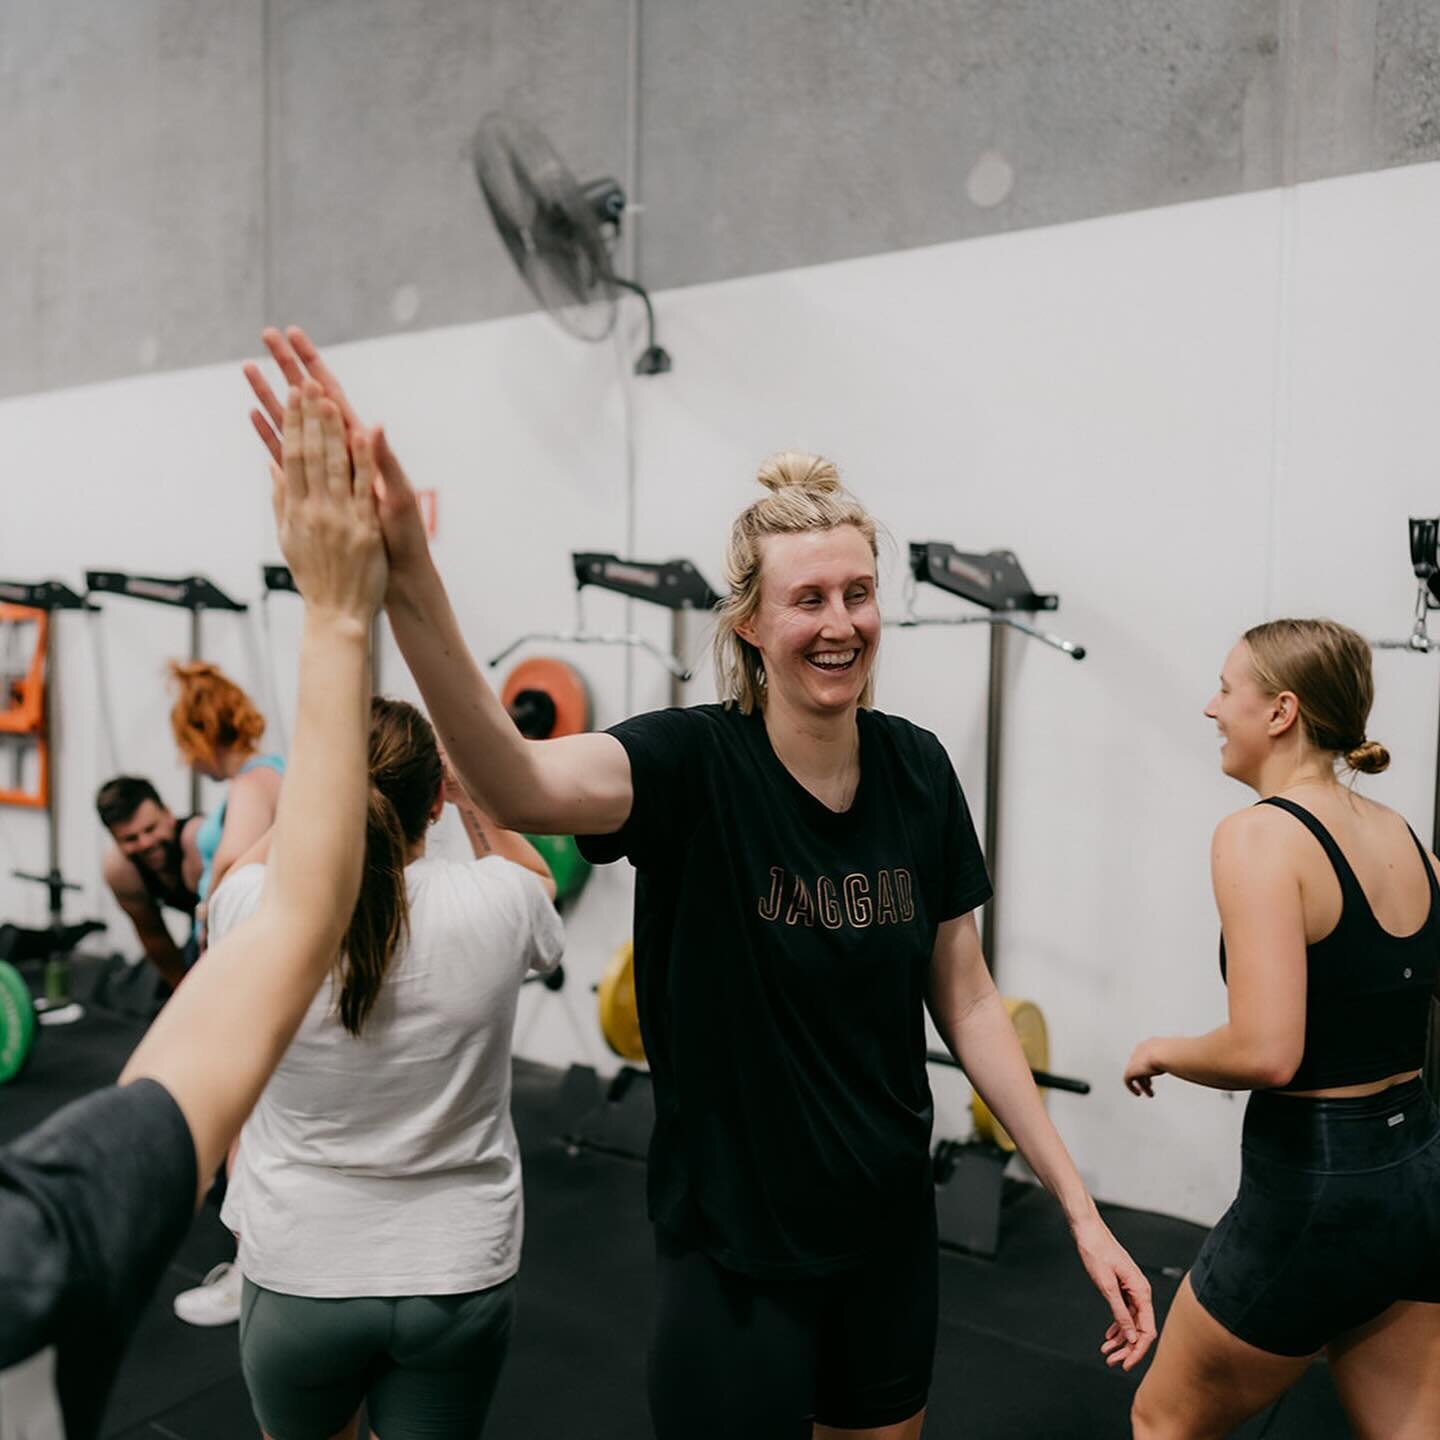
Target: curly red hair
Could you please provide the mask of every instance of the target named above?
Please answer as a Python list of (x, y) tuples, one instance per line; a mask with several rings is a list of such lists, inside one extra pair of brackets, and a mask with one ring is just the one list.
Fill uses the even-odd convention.
[(212, 663), (171, 661), (168, 668), (177, 696), (171, 715), (172, 732), (183, 760), (191, 766), (215, 766), (219, 748), (237, 749), (246, 754), (256, 749), (267, 722), (245, 692)]

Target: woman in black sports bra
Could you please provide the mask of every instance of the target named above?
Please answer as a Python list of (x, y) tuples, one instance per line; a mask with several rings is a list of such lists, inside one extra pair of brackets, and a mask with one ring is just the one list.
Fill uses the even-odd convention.
[(1370, 646), (1354, 632), (1330, 621), (1280, 620), (1253, 628), (1231, 651), (1206, 714), (1220, 727), (1222, 770), (1257, 791), (1261, 802), (1222, 821), (1212, 843), (1212, 874), (1222, 924), (1221, 965), (1228, 987), (1228, 1023), (1200, 1037), (1154, 1037), (1137, 1046), (1124, 1075), (1133, 1094), (1152, 1096), (1152, 1078), (1166, 1074), (1219, 1089), (1248, 1089), (1239, 1195), (1207, 1239), (1175, 1300), (1132, 1416), (1136, 1440), (1220, 1438), (1289, 1389), (1322, 1349), (1357, 1437), (1397, 1440), (1440, 1436), (1440, 1123), (1419, 1078), (1440, 961), (1440, 895), (1435, 862), (1397, 813), (1355, 793), (1337, 772), (1379, 773), (1390, 761), (1384, 747), (1364, 737), (1373, 695)]

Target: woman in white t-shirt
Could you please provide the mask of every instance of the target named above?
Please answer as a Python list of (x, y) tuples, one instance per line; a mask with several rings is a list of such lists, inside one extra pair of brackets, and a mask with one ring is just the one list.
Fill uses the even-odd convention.
[[(480, 1435), (509, 1339), (523, 1226), (519, 1154), (510, 1114), (511, 1042), (518, 991), (528, 972), (553, 970), (562, 952), (562, 932), (545, 863), (522, 837), (492, 828), (448, 778), (432, 727), (418, 710), (400, 700), (373, 700), (369, 750), (370, 787), (364, 882), (330, 986), (322, 989), (241, 1134), (240, 1161), (221, 1215), (239, 1237), (242, 1365), (258, 1421), (274, 1440), (323, 1440), (352, 1434), (362, 1400), (372, 1429), (385, 1440)], [(251, 913), (259, 902), (264, 870), (253, 865), (234, 871), (212, 900), (211, 927), (216, 938)], [(458, 802), (478, 858), (461, 864), (426, 857), (425, 833), (448, 797)]]

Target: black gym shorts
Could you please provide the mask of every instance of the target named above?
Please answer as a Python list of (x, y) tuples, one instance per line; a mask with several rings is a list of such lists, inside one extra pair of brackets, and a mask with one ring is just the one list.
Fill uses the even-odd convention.
[(1295, 1357), (1312, 1354), (1348, 1331), (1375, 1319), (1397, 1301), (1440, 1301), (1440, 1124), (1419, 1078), (1374, 1096), (1340, 1099), (1306, 1099), (1259, 1091), (1250, 1098), (1245, 1117), (1240, 1194), (1205, 1241), (1190, 1273), (1192, 1288), (1201, 1305), (1233, 1335), (1267, 1352)]
[(750, 1278), (722, 1268), (702, 1252), (686, 1247), (657, 1229), (657, 1306), (649, 1362), (650, 1406), (658, 1440), (738, 1440), (809, 1440), (813, 1422), (846, 1429), (879, 1427), (903, 1421), (925, 1407), (932, 1375), (937, 1333), (938, 1261), (934, 1201), (928, 1199), (908, 1231), (864, 1266), (832, 1276), (777, 1280)]

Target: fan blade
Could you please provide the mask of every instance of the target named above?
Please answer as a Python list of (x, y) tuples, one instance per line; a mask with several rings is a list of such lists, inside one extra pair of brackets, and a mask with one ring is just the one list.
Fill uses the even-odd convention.
[(507, 252), (538, 301), (561, 326), (584, 340), (604, 339), (614, 327), (618, 306), (608, 243), (592, 204), (540, 130), (511, 116), (492, 114), (482, 121), (472, 142), (472, 159), (478, 183)]

